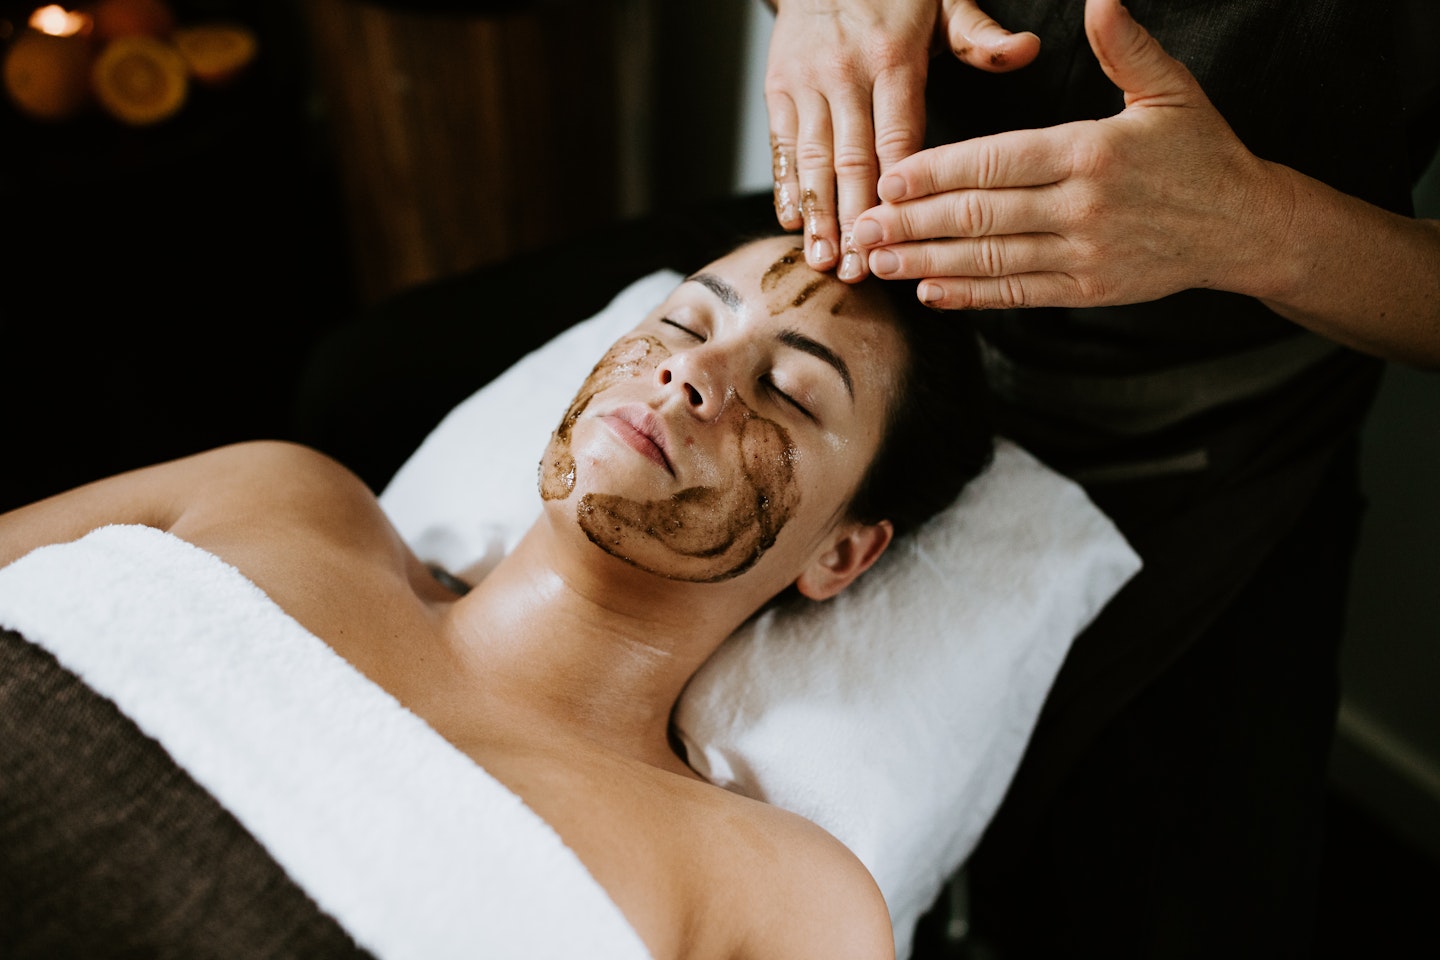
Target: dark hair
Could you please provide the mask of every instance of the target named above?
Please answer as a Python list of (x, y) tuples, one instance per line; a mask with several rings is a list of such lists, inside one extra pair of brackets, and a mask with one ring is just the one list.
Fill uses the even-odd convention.
[(851, 518), (870, 524), (888, 518), (897, 536), (911, 532), (955, 501), (965, 486), (988, 466), (993, 455), (994, 439), (977, 336), (966, 313), (939, 313), (917, 300), (915, 281), (889, 281), (870, 278), (862, 284), (878, 290), (893, 313), (908, 355), (888, 416), (887, 427), (877, 453), (851, 499), (848, 511)]

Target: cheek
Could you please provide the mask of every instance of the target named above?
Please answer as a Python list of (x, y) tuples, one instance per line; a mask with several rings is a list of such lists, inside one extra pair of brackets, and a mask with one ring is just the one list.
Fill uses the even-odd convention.
[(658, 339), (646, 335), (619, 340), (594, 367), (554, 431), (539, 465), (538, 483), (541, 496), (546, 500), (564, 500), (573, 493), (578, 475), (577, 463), (572, 451), (574, 425), (596, 395), (615, 385), (647, 375), (669, 356), (669, 352)]
[(852, 435), (827, 431), (816, 446), (812, 447), (802, 466), (801, 474), (809, 515), (820, 518), (821, 522), (833, 522), (843, 519), (878, 452), (878, 436)]
[(716, 582), (732, 578), (751, 568), (771, 547), (800, 504), (795, 447), (785, 430), (771, 421), (748, 414), (738, 419), (732, 446), (737, 474), (728, 482), (713, 486), (694, 486), (669, 497), (645, 501), (597, 493), (586, 493), (577, 504), (577, 520), (589, 539), (610, 554), (639, 568), (672, 579), (694, 582)]

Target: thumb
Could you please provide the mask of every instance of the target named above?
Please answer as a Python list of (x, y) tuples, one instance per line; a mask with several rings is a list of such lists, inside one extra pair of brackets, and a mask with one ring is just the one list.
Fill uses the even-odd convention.
[(1001, 73), (1026, 66), (1035, 60), (1040, 48), (1040, 38), (1031, 32), (1013, 33), (985, 14), (974, 0), (944, 0), (942, 7), (942, 31), (951, 51), (957, 58), (971, 66), (989, 72)]
[(1124, 92), (1127, 107), (1139, 102), (1175, 105), (1191, 102), (1198, 91), (1198, 85), (1184, 65), (1169, 55), (1163, 48), (1130, 14), (1119, 0), (1086, 0), (1085, 27), (1090, 45), (1106, 75)]

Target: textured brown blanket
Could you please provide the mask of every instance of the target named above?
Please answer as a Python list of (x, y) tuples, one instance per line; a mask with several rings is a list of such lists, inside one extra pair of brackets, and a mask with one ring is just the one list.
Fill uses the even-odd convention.
[(323, 913), (237, 821), (114, 706), (57, 663), (53, 656), (12, 631), (0, 631), (0, 956), (11, 958), (211, 957), (328, 958), (368, 956), (333, 919)]

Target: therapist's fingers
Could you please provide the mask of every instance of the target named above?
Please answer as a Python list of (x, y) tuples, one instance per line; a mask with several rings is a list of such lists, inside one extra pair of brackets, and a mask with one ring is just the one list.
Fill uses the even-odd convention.
[(862, 279), (868, 272), (864, 246), (855, 239), (854, 224), (857, 217), (875, 204), (877, 199), (876, 184), (879, 177), (923, 147), (925, 123), (924, 90), (928, 65), (923, 61), (893, 66), (877, 77), (873, 93), (874, 131), (874, 158), (878, 166), (865, 184), (857, 177), (854, 192), (847, 195), (843, 190), (840, 208), (844, 248), (838, 276), (846, 281)]
[(1079, 124), (1065, 124), (1057, 127), (1006, 132), (931, 148), (920, 152), (894, 165), (879, 181), (878, 194), (882, 201), (893, 203), (964, 189), (1038, 186), (1062, 180), (1086, 163), (1084, 138), (1073, 136)]
[(774, 204), (777, 220), (783, 229), (794, 230), (801, 226), (800, 191), (794, 158), (797, 138), (798, 118), (793, 99), (786, 92), (767, 93), (766, 102), (771, 125), (770, 139)]
[[(1096, 304), (1112, 300), (1099, 277), (1065, 269), (1074, 259), (1066, 239), (1050, 234), (1031, 234), (963, 239), (883, 248), (869, 254), (876, 276), (921, 280), (916, 286), (916, 298), (935, 309), (958, 310), (1070, 305), (1079, 302)], [(891, 270), (890, 260), (900, 265)]]
[(883, 204), (868, 211), (856, 221), (855, 240), (863, 249), (931, 239), (962, 238), (1055, 231), (1069, 225), (1074, 216), (1066, 205), (1074, 203), (1054, 186), (989, 190), (958, 190), (899, 204)]
[(874, 130), (874, 148), (881, 175), (896, 164), (923, 148), (926, 119), (925, 87), (929, 64), (922, 58), (893, 65), (876, 77), (873, 93)]
[(1018, 234), (936, 241), (883, 247), (869, 253), (870, 266), (876, 276), (888, 279), (964, 279), (997, 278), (1057, 270), (1066, 263), (1067, 244), (1063, 239), (1052, 234)]
[(1040, 43), (1038, 36), (1030, 32), (1013, 33), (983, 12), (974, 0), (944, 0), (944, 28), (951, 51), (958, 59), (973, 67), (990, 72), (1007, 72), (1030, 64), (1039, 53)]
[(800, 122), (795, 151), (795, 161), (800, 194), (799, 200), (807, 263), (816, 270), (829, 270), (837, 264), (840, 238), (837, 219), (834, 150), (834, 132), (828, 100), (812, 93), (796, 99)]
[(917, 286), (917, 298), (930, 307), (948, 310), (1016, 308), (1025, 307), (1064, 306), (1080, 302), (1097, 304), (1110, 301), (1102, 291), (1094, 289), (1075, 276), (1060, 272), (1040, 272), (1028, 274), (1012, 274), (995, 278), (963, 278), (949, 277), (923, 280)]
[(790, 0), (778, 5), (767, 57), (765, 89), (775, 143), (778, 215), (792, 199), (799, 216), (781, 222), (803, 229), (808, 264), (824, 271), (839, 265), (838, 275), (853, 281), (864, 275), (863, 257), (844, 258), (854, 218), (876, 201), (875, 182), (883, 168), (920, 147), (924, 134), (924, 78), (941, 17), (943, 0)]
[(864, 261), (856, 249), (850, 233), (857, 216), (874, 205), (876, 201), (875, 185), (879, 175), (869, 93), (853, 87), (844, 91), (839, 99), (831, 103), (834, 132), (833, 160), (836, 190), (836, 212), (838, 232), (838, 255), (837, 278), (847, 281), (856, 281), (866, 275)]
[(877, 203), (876, 182), (886, 170), (923, 147), (925, 120), (924, 89), (928, 63), (923, 59), (890, 63), (876, 76), (872, 90), (851, 89), (851, 99), (836, 111), (836, 160), (838, 204), (841, 250), (837, 276), (844, 281), (858, 281), (868, 274), (864, 252), (854, 240), (853, 227), (857, 217)]

